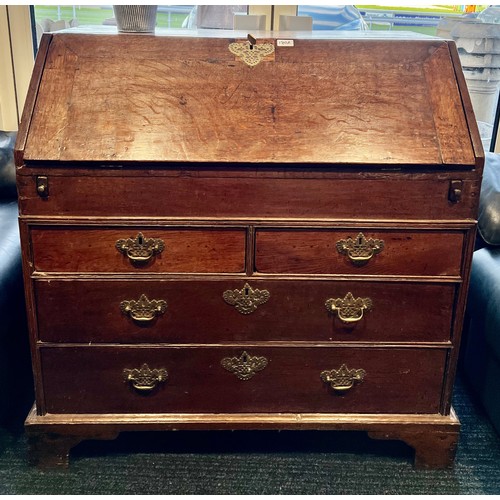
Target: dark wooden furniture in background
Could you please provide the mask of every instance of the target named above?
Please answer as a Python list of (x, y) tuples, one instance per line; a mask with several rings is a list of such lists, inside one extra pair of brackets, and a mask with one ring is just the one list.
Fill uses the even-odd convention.
[(415, 448), (417, 465), (439, 467), (451, 464), (460, 428), (451, 401), (472, 252), (483, 155), (454, 43), (435, 39), (363, 35), (295, 38), (284, 45), (279, 37), (257, 38), (257, 44), (222, 33), (217, 36), (88, 35), (76, 32), (43, 36), (17, 143), (18, 184), (25, 279), (37, 400), (26, 422), (34, 463), (67, 465), (69, 449), (84, 438), (114, 438), (120, 431), (148, 429), (364, 429), (374, 438), (401, 439)]

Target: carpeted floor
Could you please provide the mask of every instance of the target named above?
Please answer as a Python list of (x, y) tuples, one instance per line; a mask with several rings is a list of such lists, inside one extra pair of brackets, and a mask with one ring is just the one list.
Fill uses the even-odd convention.
[(412, 450), (402, 443), (370, 440), (363, 432), (277, 432), (271, 431), (249, 432), (206, 432), (124, 433), (115, 441), (82, 443), (72, 451), (70, 469), (43, 472), (27, 465), (26, 457), (27, 449), (20, 419), (11, 426), (0, 428), (0, 494), (500, 494), (500, 439), (480, 409), (472, 402), (465, 385), (459, 379), (455, 390), (454, 407), (462, 423), (462, 430), (454, 468), (442, 471), (415, 470), (412, 465)]

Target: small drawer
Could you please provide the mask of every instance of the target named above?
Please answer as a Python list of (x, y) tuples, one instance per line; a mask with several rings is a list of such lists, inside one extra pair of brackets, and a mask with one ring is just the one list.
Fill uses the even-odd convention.
[(382, 349), (269, 347), (165, 348), (108, 347), (49, 347), (40, 349), (45, 411), (51, 413), (220, 413), (272, 412), (379, 413), (439, 413), (446, 356), (446, 349), (413, 348), (404, 349), (392, 348)]
[(459, 276), (461, 272), (462, 251), (464, 236), (460, 231), (420, 231), (356, 229), (352, 230), (288, 229), (258, 229), (256, 233), (256, 257), (255, 267), (257, 272), (273, 274), (337, 274), (382, 275), (439, 276)]
[(246, 232), (244, 228), (228, 229), (135, 227), (120, 227), (104, 228), (100, 227), (34, 226), (31, 230), (31, 241), (35, 271), (50, 272), (115, 273), (138, 273), (142, 272), (175, 273), (240, 273), (245, 271), (245, 252)]
[(38, 339), (45, 342), (118, 343), (211, 343), (245, 341), (391, 342), (450, 342), (456, 284), (317, 280), (162, 280), (158, 279), (138, 280), (76, 280), (38, 279), (34, 281), (38, 316)]

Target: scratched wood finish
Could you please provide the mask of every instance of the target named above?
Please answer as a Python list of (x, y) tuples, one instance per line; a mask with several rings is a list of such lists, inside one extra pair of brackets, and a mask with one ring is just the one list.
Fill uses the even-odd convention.
[(461, 232), (376, 231), (361, 229), (366, 238), (380, 239), (384, 241), (384, 248), (380, 253), (376, 254), (364, 265), (354, 264), (347, 255), (339, 253), (336, 243), (349, 238), (355, 239), (360, 231), (303, 230), (256, 229), (256, 271), (263, 273), (334, 274), (385, 275), (456, 276), (461, 274), (462, 247), (464, 238)]
[[(60, 272), (92, 272), (111, 273), (115, 272), (136, 273), (155, 272), (180, 273), (239, 273), (245, 270), (245, 249), (246, 233), (244, 228), (236, 229), (170, 229), (139, 227), (125, 227), (113, 228), (49, 227), (37, 226), (31, 230), (31, 240), (34, 264), (37, 271)], [(162, 252), (155, 255), (148, 262), (136, 264), (116, 248), (116, 242), (121, 239), (136, 238), (140, 231), (147, 238), (158, 238), (164, 242), (165, 248)]]
[[(246, 341), (385, 342), (449, 342), (456, 285), (431, 283), (375, 283), (363, 281), (337, 281), (225, 280), (221, 281), (153, 280), (115, 280), (111, 281), (83, 280), (37, 280), (34, 287), (37, 300), (38, 332), (39, 340), (46, 342), (109, 343), (209, 343)], [(364, 313), (363, 319), (349, 326), (327, 311), (325, 303), (328, 298), (344, 298), (349, 291), (356, 297), (370, 297), (373, 302), (373, 309)], [(167, 302), (167, 312), (147, 324), (139, 324), (120, 311), (120, 303), (125, 300), (138, 300), (143, 293), (150, 299), (161, 299)], [(255, 289), (270, 291), (270, 298), (250, 314), (242, 314), (223, 300), (223, 293), (227, 290), (241, 289), (247, 281)]]
[(140, 161), (317, 163), (434, 165), (457, 164), (474, 165), (475, 160), (449, 53), (448, 42), (437, 40), (394, 41), (372, 40), (297, 40), (294, 47), (276, 47), (275, 61), (262, 63), (252, 69), (236, 59), (227, 49), (231, 39), (217, 39), (141, 36), (122, 36), (59, 34), (52, 36), (24, 154), (24, 160), (85, 161)]
[(264, 172), (254, 177), (240, 177), (234, 171), (227, 178), (219, 173), (199, 177), (189, 169), (182, 175), (171, 177), (139, 176), (125, 173), (119, 178), (95, 175), (72, 177), (52, 176), (49, 168), (43, 175), (48, 175), (50, 196), (44, 200), (36, 193), (35, 177), (18, 177), (21, 213), (54, 216), (96, 216), (100, 215), (119, 216), (202, 217), (268, 217), (312, 219), (316, 218), (339, 219), (460, 220), (471, 219), (477, 210), (480, 188), (480, 183), (475, 180), (463, 180), (462, 201), (456, 204), (449, 201), (450, 180), (462, 177), (458, 172), (442, 179), (431, 176), (405, 176), (401, 174), (382, 174), (366, 180), (362, 174), (335, 173), (327, 178), (291, 178), (269, 178)]
[[(50, 413), (127, 413), (210, 412), (282, 412), (299, 411), (340, 413), (349, 412), (372, 413), (390, 412), (397, 413), (438, 413), (442, 380), (445, 367), (446, 349), (429, 349), (277, 348), (236, 347), (220, 348), (199, 348), (51, 347), (40, 350), (46, 396), (46, 411)], [(140, 368), (144, 362), (151, 368), (165, 368), (169, 379), (150, 394), (138, 393), (124, 381), (123, 369)], [(344, 363), (350, 368), (366, 370), (365, 379), (343, 395), (337, 394), (319, 378), (322, 371), (340, 368)], [(241, 380), (221, 366), (221, 360), (226, 357), (240, 356), (245, 349), (251, 356), (265, 356), (269, 364), (249, 380)], [(79, 394), (75, 398), (75, 386)]]

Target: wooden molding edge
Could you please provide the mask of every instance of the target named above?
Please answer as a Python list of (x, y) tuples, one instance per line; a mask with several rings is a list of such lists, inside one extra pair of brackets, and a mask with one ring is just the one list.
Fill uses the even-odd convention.
[(55, 427), (66, 426), (68, 433), (74, 433), (76, 427), (118, 426), (128, 430), (144, 430), (148, 428), (165, 429), (193, 429), (197, 428), (230, 429), (262, 429), (266, 428), (352, 430), (367, 430), (372, 427), (379, 427), (404, 426), (408, 430), (413, 427), (423, 428), (427, 426), (447, 428), (451, 430), (458, 429), (461, 424), (452, 408), (450, 415), (428, 414), (361, 414), (303, 413), (242, 413), (206, 414), (195, 413), (191, 414), (177, 413), (153, 414), (53, 414), (37, 415), (34, 405), (26, 420), (25, 425), (28, 432), (37, 428), (51, 426)]

